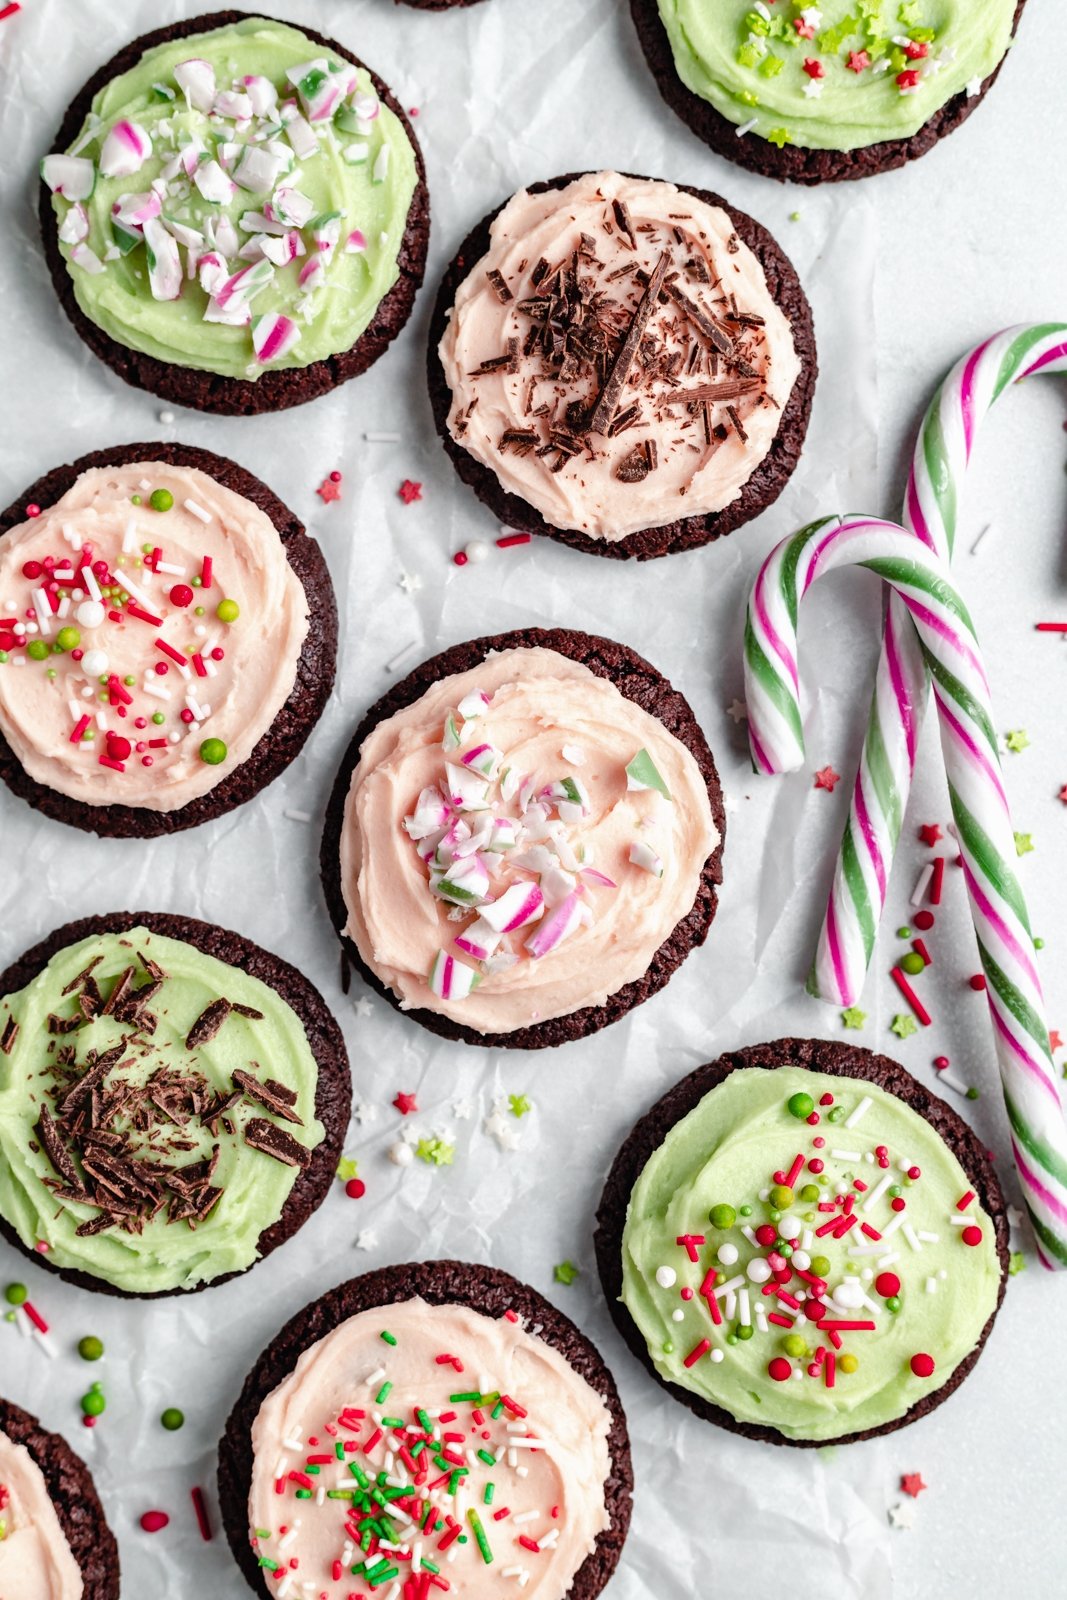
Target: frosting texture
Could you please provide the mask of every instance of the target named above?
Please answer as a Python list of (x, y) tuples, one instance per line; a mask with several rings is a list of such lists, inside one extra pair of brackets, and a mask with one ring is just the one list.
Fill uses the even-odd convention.
[(43, 1474), (24, 1446), (15, 1443), (0, 1429), (0, 1597), (4, 1600), (81, 1600), (84, 1586), (81, 1571), (63, 1532)]
[(453, 438), (496, 474), (504, 488), (533, 505), (552, 526), (612, 542), (676, 519), (711, 514), (733, 502), (769, 452), (800, 369), (789, 321), (774, 301), (758, 258), (738, 237), (729, 213), (667, 183), (602, 172), (580, 176), (561, 190), (517, 193), (491, 224), (489, 250), (460, 285), (439, 352), (452, 397), (448, 425)]
[[(420, 1581), (424, 1572), (445, 1577), (449, 1594), (471, 1600), (515, 1587), (542, 1600), (565, 1600), (576, 1573), (609, 1523), (604, 1487), (609, 1471), (610, 1416), (601, 1398), (552, 1346), (526, 1332), (520, 1322), (486, 1317), (465, 1307), (411, 1300), (358, 1313), (303, 1353), (293, 1371), (263, 1403), (253, 1428), (254, 1464), (248, 1513), (253, 1543), (280, 1600), (305, 1591), (341, 1597), (356, 1583), (387, 1595), (395, 1579)], [(385, 1484), (385, 1504), (373, 1491)]]
[(961, 90), (976, 96), (1010, 45), (1016, 0), (878, 0), (858, 7), (839, 0), (808, 7), (793, 0), (771, 7), (749, 5), (745, 0), (657, 0), (678, 73), (685, 85), (749, 135), (808, 148), (850, 150), (912, 136)]
[(623, 1236), (623, 1301), (644, 1337), (659, 1375), (720, 1407), (742, 1423), (769, 1426), (792, 1440), (830, 1440), (890, 1423), (942, 1386), (978, 1342), (997, 1302), (1001, 1273), (992, 1221), (979, 1204), (963, 1169), (929, 1122), (872, 1082), (784, 1067), (736, 1069), (675, 1126), (648, 1162), (633, 1190)]
[(280, 1218), (298, 1174), (325, 1133), (314, 1114), (318, 1069), (300, 1020), (275, 989), (181, 941), (137, 928), (128, 933), (91, 936), (59, 952), (28, 986), (0, 1001), (0, 1214), (30, 1250), (43, 1241), (53, 1266), (84, 1271), (130, 1294), (190, 1289), (256, 1261), (259, 1236)]
[(124, 804), (169, 813), (208, 791), (246, 760), (290, 697), (308, 627), (308, 601), (274, 526), (262, 510), (196, 468), (139, 462), (84, 472), (59, 501), (0, 537), (0, 732), (34, 780), (88, 805)]
[(482, 1033), (505, 1032), (597, 1004), (646, 972), (655, 952), (694, 905), (704, 863), (718, 842), (704, 778), (692, 754), (661, 723), (584, 666), (551, 650), (522, 648), (493, 653), (471, 672), (450, 676), (368, 734), (347, 795), (341, 841), (341, 874), (349, 934), (365, 962), (407, 1007), (430, 1008)]
[(174, 364), (254, 381), (266, 367), (303, 367), (353, 347), (398, 276), (398, 261), (417, 178), (415, 153), (400, 119), (380, 100), (369, 74), (284, 23), (248, 16), (212, 32), (157, 44), (95, 96), (90, 114), (71, 150), (47, 157), (41, 173), (53, 192), (59, 235), (78, 303), (85, 315), (118, 343)]

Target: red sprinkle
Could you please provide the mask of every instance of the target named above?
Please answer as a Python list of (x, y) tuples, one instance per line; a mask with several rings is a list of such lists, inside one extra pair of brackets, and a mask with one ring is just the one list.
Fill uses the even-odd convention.
[(888, 1298), (898, 1295), (901, 1287), (900, 1280), (896, 1274), (887, 1271), (880, 1274), (875, 1281), (875, 1288), (878, 1294)]
[(505, 549), (529, 543), (532, 539), (532, 535), (528, 533), (514, 533), (499, 538), (496, 542), (497, 547), (501, 549)]
[(911, 1370), (916, 1376), (923, 1378), (931, 1376), (935, 1369), (934, 1359), (927, 1353), (918, 1353), (911, 1358), (910, 1363)]
[(986, 988), (986, 977), (982, 974), (976, 974), (969, 979), (969, 985), (972, 990), (976, 992), (983, 992)]
[(70, 736), (70, 743), (75, 744), (80, 743), (83, 735), (90, 723), (91, 718), (87, 715), (83, 715), (76, 724)]
[(976, 1197), (974, 1191), (969, 1189), (960, 1198), (956, 1203), (956, 1210), (960, 1212), (964, 1212)]
[(363, 1197), (366, 1191), (366, 1187), (364, 1181), (358, 1178), (352, 1178), (346, 1182), (345, 1188), (345, 1192), (348, 1197), (352, 1199), (359, 1199)]
[(831, 1389), (835, 1387), (836, 1372), (836, 1355), (832, 1352), (828, 1352), (826, 1358), (824, 1368), (824, 1373), (825, 1385), (827, 1389)]
[(982, 1231), (979, 1227), (971, 1225), (963, 1229), (961, 1236), (964, 1243), (969, 1246), (975, 1247), (981, 1243), (983, 1236)]
[(213, 559), (209, 556), (205, 556), (202, 563), (201, 578), (201, 588), (208, 589), (212, 587)]
[(928, 910), (922, 909), (916, 912), (912, 920), (917, 928), (922, 932), (927, 932), (931, 930), (935, 924), (935, 917), (933, 913)]
[(461, 550), (453, 554), (453, 564), (460, 567), (465, 566), (468, 562), (468, 558), (465, 552)]
[(945, 865), (944, 857), (937, 857), (933, 863), (933, 874), (929, 891), (930, 904), (937, 905), (941, 903)]
[[(37, 518), (41, 513), (41, 507), (35, 503), (29, 503), (26, 508), (26, 513), (27, 517), (32, 519)], [(10, 13), (10, 7), (2, 14), (6, 16)]]
[(194, 1486), (191, 1490), (191, 1497), (201, 1537), (206, 1542), (210, 1542), (213, 1536), (205, 1499), (202, 1489), (198, 1486)]
[(910, 985), (902, 970), (898, 967), (894, 967), (891, 972), (891, 977), (918, 1019), (923, 1026), (930, 1026), (932, 1018)]
[(49, 1325), (32, 1304), (29, 1300), (23, 1301), (23, 1309), (34, 1325), (43, 1335), (49, 1333)]
[(146, 1532), (152, 1534), (160, 1531), (169, 1525), (169, 1515), (161, 1510), (151, 1510), (143, 1514), (140, 1519), (140, 1526)]
[(405, 478), (397, 491), (399, 497), (406, 506), (422, 499), (422, 483)]
[(783, 1357), (774, 1357), (768, 1365), (768, 1374), (775, 1381), (787, 1381), (792, 1375), (792, 1367), (789, 1361)]
[(687, 1369), (692, 1367), (710, 1350), (711, 1346), (710, 1340), (704, 1338), (694, 1347), (684, 1359), (684, 1365)]

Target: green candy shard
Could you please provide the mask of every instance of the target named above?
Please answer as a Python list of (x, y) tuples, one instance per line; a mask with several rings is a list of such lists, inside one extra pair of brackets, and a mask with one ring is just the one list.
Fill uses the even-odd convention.
[(669, 802), (673, 798), (666, 783), (654, 763), (647, 749), (641, 748), (626, 766), (627, 788), (631, 791), (640, 791), (655, 790), (662, 794)]

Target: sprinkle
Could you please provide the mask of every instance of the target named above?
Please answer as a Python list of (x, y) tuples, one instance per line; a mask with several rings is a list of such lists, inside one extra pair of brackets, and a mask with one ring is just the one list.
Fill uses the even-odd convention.
[(896, 966), (891, 971), (891, 976), (894, 982), (922, 1025), (929, 1026), (933, 1019), (912, 988), (900, 967)]
[(398, 496), (406, 506), (422, 499), (422, 483), (408, 479), (404, 479), (397, 490)]
[(212, 519), (211, 514), (197, 502), (191, 498), (185, 498), (183, 504), (186, 510), (205, 525), (210, 523)]
[(688, 1369), (693, 1367), (711, 1348), (711, 1343), (709, 1339), (703, 1337), (684, 1359), (684, 1366)]
[(932, 879), (929, 896), (931, 904), (937, 905), (941, 903), (945, 864), (944, 857), (938, 857), (932, 864)]
[(494, 1558), (486, 1536), (484, 1528), (479, 1515), (474, 1508), (469, 1508), (467, 1512), (467, 1520), (473, 1532), (484, 1563), (488, 1565), (492, 1563)]
[(282, 813), (288, 819), (303, 823), (309, 823), (312, 819), (312, 815), (305, 811), (289, 808)]
[(340, 473), (331, 473), (318, 487), (315, 492), (325, 504), (337, 501), (341, 498)]
[(857, 1125), (866, 1114), (872, 1103), (871, 1097), (865, 1095), (845, 1120), (843, 1125), (846, 1129), (850, 1129)]
[(200, 1486), (194, 1486), (190, 1492), (196, 1518), (201, 1537), (204, 1542), (211, 1542), (213, 1535), (204, 1494)]
[(925, 898), (933, 876), (934, 868), (932, 863), (927, 863), (922, 869), (911, 897), (911, 906), (919, 906)]
[(497, 548), (505, 549), (523, 545), (531, 542), (532, 534), (523, 532), (515, 532), (504, 535), (496, 540)]

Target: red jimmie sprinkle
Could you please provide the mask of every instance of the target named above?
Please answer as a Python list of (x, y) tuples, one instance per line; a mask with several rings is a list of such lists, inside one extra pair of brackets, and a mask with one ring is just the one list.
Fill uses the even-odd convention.
[(523, 545), (531, 542), (532, 534), (519, 532), (503, 536), (497, 539), (496, 544), (498, 548), (505, 549)]
[(941, 904), (945, 864), (945, 858), (939, 857), (933, 861), (933, 874), (929, 891), (929, 901), (935, 906)]
[(711, 1346), (710, 1340), (704, 1338), (694, 1347), (684, 1359), (684, 1365), (687, 1369), (692, 1367), (710, 1350)]
[(970, 1204), (975, 1200), (975, 1191), (968, 1189), (960, 1198), (956, 1203), (956, 1210), (960, 1212), (965, 1212)]
[(190, 1492), (199, 1530), (202, 1538), (206, 1542), (211, 1542), (213, 1535), (205, 1499), (202, 1489), (198, 1486), (194, 1486)]
[(49, 1333), (49, 1325), (32, 1304), (29, 1300), (23, 1301), (23, 1309), (30, 1320), (40, 1333), (45, 1334)]
[(919, 1021), (924, 1026), (930, 1026), (932, 1018), (910, 985), (902, 970), (898, 967), (894, 967), (891, 972), (891, 977)]
[(207, 589), (212, 587), (212, 582), (213, 562), (211, 556), (205, 556), (202, 563), (201, 578), (201, 587)]

